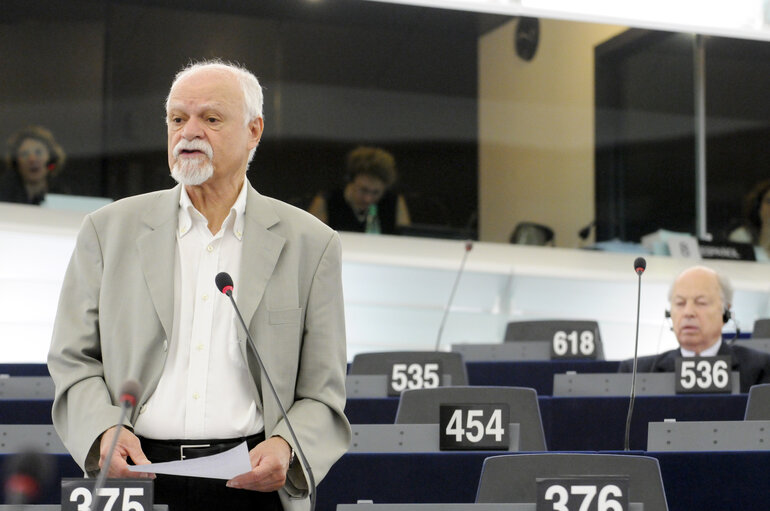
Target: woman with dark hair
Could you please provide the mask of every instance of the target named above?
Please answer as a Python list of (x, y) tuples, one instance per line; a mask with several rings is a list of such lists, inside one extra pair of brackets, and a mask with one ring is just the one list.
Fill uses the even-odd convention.
[(364, 232), (379, 234), (397, 234), (398, 227), (410, 225), (410, 218), (404, 197), (390, 191), (397, 178), (395, 159), (388, 151), (374, 147), (359, 147), (348, 153), (346, 160), (345, 186), (315, 197), (308, 210), (335, 230)]
[(44, 200), (50, 185), (50, 178), (59, 173), (65, 163), (66, 155), (49, 130), (40, 126), (30, 126), (13, 134), (7, 141), (5, 159), (6, 171), (0, 180), (0, 201), (38, 205)]
[(770, 179), (758, 182), (745, 198), (744, 207), (745, 224), (729, 233), (729, 241), (753, 244), (757, 249), (757, 260), (767, 260), (770, 253)]

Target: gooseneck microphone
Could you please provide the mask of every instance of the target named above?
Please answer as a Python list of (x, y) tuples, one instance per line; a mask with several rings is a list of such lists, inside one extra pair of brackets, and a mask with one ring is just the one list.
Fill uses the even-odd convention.
[(316, 485), (311, 467), (306, 458), (285, 410), (280, 400), (265, 366), (260, 356), (255, 343), (233, 297), (233, 292), (234, 286), (232, 278), (227, 272), (221, 272), (216, 275), (215, 280), (216, 285), (220, 292), (221, 292), (229, 297), (238, 318), (246, 334), (250, 346), (257, 360), (263, 375), (264, 375), (273, 396), (278, 406), (295, 445), (298, 458), (306, 470), (308, 478), (310, 497), (310, 511), (315, 511), (316, 493)]
[(446, 323), (450, 309), (454, 299), (460, 279), (464, 271), (465, 264), (468, 256), (473, 247), (473, 243), (470, 239), (465, 242), (465, 251), (459, 267), (453, 287), (450, 294), (448, 302), (444, 309), (442, 319), (439, 327), (434, 351), (438, 351), (439, 349), (444, 327)]
[(90, 510), (99, 511), (98, 505), (100, 496), (99, 493), (104, 486), (118, 440), (129, 410), (136, 406), (138, 400), (142, 392), (141, 384), (135, 380), (129, 379), (124, 382), (120, 390), (119, 401), (121, 408), (121, 414), (113, 436), (110, 448), (103, 464), (101, 468), (93, 489), (93, 503)]
[(629, 451), (630, 435), (630, 429), (634, 403), (635, 399), (635, 383), (637, 371), (638, 355), (638, 342), (639, 332), (640, 310), (641, 277), (646, 268), (646, 260), (642, 257), (637, 257), (634, 262), (634, 268), (638, 278), (637, 310), (636, 317), (636, 328), (635, 341), (630, 398), (625, 430), (624, 450)]

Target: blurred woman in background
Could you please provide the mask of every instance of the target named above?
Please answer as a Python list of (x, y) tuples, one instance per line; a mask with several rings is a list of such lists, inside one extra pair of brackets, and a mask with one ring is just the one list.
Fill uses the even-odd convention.
[(51, 186), (51, 178), (57, 175), (61, 170), (65, 162), (66, 156), (62, 148), (55, 140), (51, 132), (42, 126), (30, 126), (14, 133), (7, 141), (5, 158), (6, 170), (0, 178), (0, 201), (39, 205), (44, 199)]

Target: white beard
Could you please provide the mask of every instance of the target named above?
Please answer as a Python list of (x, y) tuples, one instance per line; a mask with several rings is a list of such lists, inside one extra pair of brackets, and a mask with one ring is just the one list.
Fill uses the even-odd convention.
[[(179, 183), (186, 186), (193, 186), (202, 184), (210, 178), (214, 172), (212, 161), (213, 157), (213, 150), (207, 142), (197, 139), (189, 141), (183, 139), (173, 148), (173, 154), (175, 161), (171, 169), (171, 176)], [(188, 159), (190, 158), (179, 159), (180, 152), (185, 149), (202, 151), (206, 157), (196, 158)]]
[(213, 166), (210, 160), (201, 161), (197, 159), (186, 159), (181, 161), (177, 160), (174, 164), (171, 170), (171, 175), (174, 180), (183, 185), (188, 186), (193, 186), (203, 184), (212, 176), (214, 171)]

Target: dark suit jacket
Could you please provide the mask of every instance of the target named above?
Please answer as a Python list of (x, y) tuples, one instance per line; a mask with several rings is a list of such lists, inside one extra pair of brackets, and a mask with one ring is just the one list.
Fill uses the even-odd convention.
[[(730, 344), (723, 341), (717, 355), (730, 355), (732, 359), (732, 371), (738, 371), (740, 375), (740, 389), (742, 393), (747, 393), (752, 385), (770, 383), (770, 354), (739, 345), (740, 341)], [(639, 357), (637, 367), (637, 373), (675, 372), (677, 358), (681, 357), (681, 352), (679, 348), (656, 355)], [(633, 359), (622, 361), (619, 367), (619, 372), (632, 373)]]

